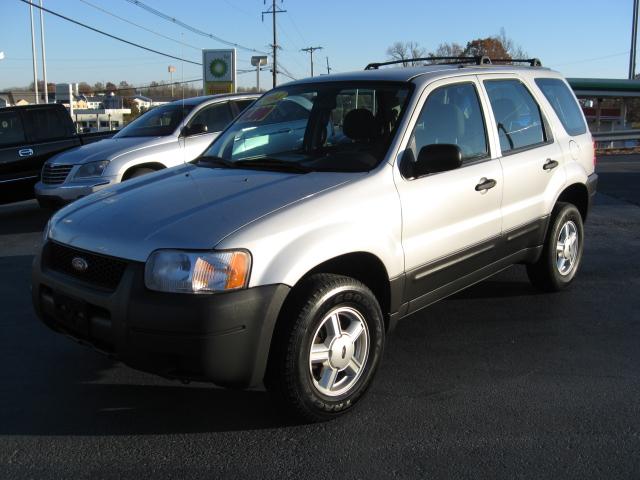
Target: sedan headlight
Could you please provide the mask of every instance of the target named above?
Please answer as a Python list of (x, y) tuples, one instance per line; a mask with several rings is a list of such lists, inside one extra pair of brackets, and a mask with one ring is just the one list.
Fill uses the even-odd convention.
[(187, 293), (207, 293), (233, 290), (246, 287), (248, 282), (251, 263), (251, 255), (245, 251), (195, 252), (172, 250), (159, 250), (152, 253), (146, 263), (145, 272), (145, 284), (149, 289), (164, 292)]
[(101, 161), (91, 162), (81, 166), (75, 174), (74, 179), (97, 177), (101, 176), (104, 171), (109, 163), (108, 159)]

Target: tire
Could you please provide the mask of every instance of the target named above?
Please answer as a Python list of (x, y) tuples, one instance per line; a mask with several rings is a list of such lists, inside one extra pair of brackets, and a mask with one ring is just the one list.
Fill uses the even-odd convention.
[(139, 168), (135, 169), (129, 173), (127, 173), (127, 174), (123, 181), (124, 181), (135, 178), (155, 172), (157, 170), (155, 170), (151, 168), (147, 168), (143, 167), (144, 168)]
[[(558, 202), (551, 215), (551, 223), (548, 229), (541, 255), (537, 262), (527, 265), (527, 274), (533, 286), (542, 291), (549, 292), (559, 291), (567, 287), (574, 279), (580, 266), (584, 245), (584, 228), (581, 214), (573, 204)], [(561, 252), (560, 249), (562, 245), (566, 246)]]
[(351, 410), (364, 394), (371, 383), (382, 355), (385, 337), (384, 320), (379, 304), (372, 292), (362, 283), (352, 278), (330, 274), (317, 274), (311, 276), (292, 292), (293, 297), (287, 303), (275, 333), (265, 383), (268, 389), (285, 412), (299, 420), (312, 422), (327, 421)]

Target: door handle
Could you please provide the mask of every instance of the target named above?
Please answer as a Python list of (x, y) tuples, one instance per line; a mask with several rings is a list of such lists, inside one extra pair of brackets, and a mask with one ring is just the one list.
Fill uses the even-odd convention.
[(490, 179), (482, 178), (479, 183), (475, 186), (475, 190), (480, 192), (488, 190), (496, 186), (497, 182), (493, 179)]
[(547, 159), (544, 165), (543, 164), (543, 169), (549, 171), (547, 170), (551, 170), (557, 167), (560, 164), (556, 161), (551, 159)]
[(18, 151), (18, 155), (21, 157), (28, 157), (33, 155), (34, 153), (32, 149), (30, 148), (26, 148)]

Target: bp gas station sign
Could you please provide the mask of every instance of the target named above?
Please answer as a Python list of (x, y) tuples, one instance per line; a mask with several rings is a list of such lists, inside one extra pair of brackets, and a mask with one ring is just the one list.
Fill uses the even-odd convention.
[(227, 49), (223, 50), (202, 50), (203, 77), (203, 85), (205, 94), (210, 94), (233, 93), (236, 91), (236, 53), (235, 49)]

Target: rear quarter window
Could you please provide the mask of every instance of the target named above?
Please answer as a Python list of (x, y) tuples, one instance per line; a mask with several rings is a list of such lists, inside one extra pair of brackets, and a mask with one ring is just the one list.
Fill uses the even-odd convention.
[(571, 136), (583, 135), (587, 130), (583, 115), (572, 93), (564, 82), (560, 79), (544, 78), (536, 78), (535, 82), (551, 105), (567, 133)]

